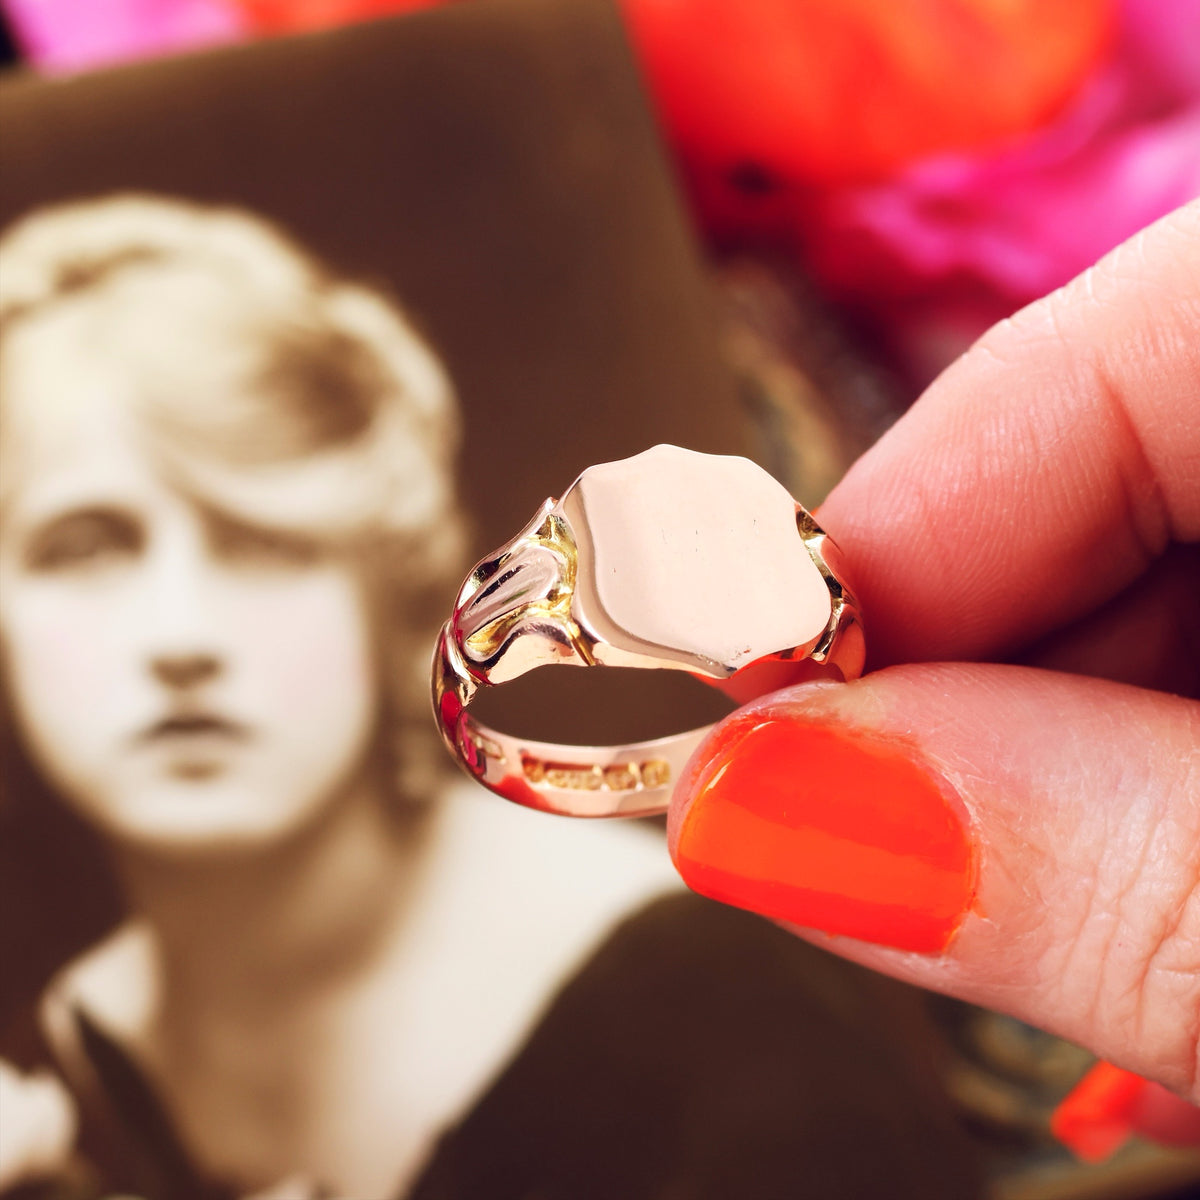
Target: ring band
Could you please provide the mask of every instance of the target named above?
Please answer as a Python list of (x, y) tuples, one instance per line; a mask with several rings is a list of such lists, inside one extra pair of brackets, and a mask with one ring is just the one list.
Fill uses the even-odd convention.
[(710, 455), (662, 444), (634, 457), (587, 468), (557, 502), (547, 499), (520, 535), (472, 569), (438, 638), (433, 664), (433, 708), (443, 739), (465, 770), (492, 791), (527, 807), (576, 817), (638, 816), (664, 812), (681, 769), (710, 726), (649, 741), (602, 747), (565, 745), (513, 737), (482, 724), (467, 713), (475, 693), (547, 664), (676, 669), (721, 681), (762, 662), (790, 663), (847, 680), (861, 675), (865, 654), (860, 616), (833, 544), (807, 511), (770, 475), (746, 458)]

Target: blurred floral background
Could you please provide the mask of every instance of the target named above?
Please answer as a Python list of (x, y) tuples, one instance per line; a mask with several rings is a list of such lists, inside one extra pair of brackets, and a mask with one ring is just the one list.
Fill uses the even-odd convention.
[[(798, 267), (894, 367), (909, 397), (989, 324), (1063, 283), (1130, 234), (1200, 193), (1200, 5), (1194, 0), (915, 0), (899, 5), (865, 0), (622, 0), (627, 27), (699, 227), (715, 252), (765, 251)], [(67, 72), (220, 43), (320, 29), (438, 5), (448, 0), (106, 0), (2, 0), (14, 53), (36, 71)]]

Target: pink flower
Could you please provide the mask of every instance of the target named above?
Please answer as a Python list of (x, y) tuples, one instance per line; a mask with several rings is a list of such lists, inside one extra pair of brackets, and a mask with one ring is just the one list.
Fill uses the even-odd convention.
[(246, 23), (235, 0), (84, 0), (2, 0), (15, 37), (26, 58), (37, 67), (54, 71), (70, 71), (238, 39), (246, 33)]
[(808, 263), (829, 292), (885, 330), (921, 382), (990, 323), (1069, 280), (1125, 238), (1200, 193), (1200, 6), (1193, 0), (1125, 1), (1121, 32), (1110, 57), (1056, 120), (997, 153), (944, 155), (918, 162), (883, 183), (829, 189), (813, 194), (794, 226)]

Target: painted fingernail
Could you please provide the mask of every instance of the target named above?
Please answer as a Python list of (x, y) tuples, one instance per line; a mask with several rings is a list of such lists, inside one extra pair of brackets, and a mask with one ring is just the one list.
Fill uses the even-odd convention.
[(674, 848), (675, 864), (689, 887), (703, 895), (786, 922), (908, 950), (934, 953), (946, 947), (972, 903), (976, 880), (976, 849), (963, 806), (951, 788), (906, 747), (843, 727), (775, 715), (751, 714), (718, 729), (704, 766), (696, 773)]
[(1095, 1064), (1058, 1106), (1051, 1119), (1051, 1132), (1083, 1161), (1098, 1162), (1112, 1156), (1131, 1136), (1138, 1134), (1168, 1146), (1189, 1147), (1200, 1144), (1200, 1110), (1157, 1084), (1102, 1060)]
[(1147, 1085), (1141, 1077), (1105, 1062), (1100, 1062), (1093, 1067), (1058, 1106), (1051, 1120), (1051, 1132), (1081, 1159), (1088, 1162), (1097, 1162), (1111, 1156), (1133, 1133), (1132, 1111)]

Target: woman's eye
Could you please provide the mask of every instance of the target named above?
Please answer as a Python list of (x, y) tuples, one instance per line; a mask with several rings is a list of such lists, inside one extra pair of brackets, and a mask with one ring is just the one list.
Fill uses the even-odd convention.
[(142, 547), (143, 537), (139, 524), (122, 514), (100, 510), (67, 515), (56, 520), (36, 533), (27, 545), (24, 557), (27, 566), (38, 571), (85, 569), (113, 564), (136, 555)]
[(306, 539), (280, 532), (229, 523), (221, 523), (210, 531), (211, 543), (215, 552), (224, 559), (251, 567), (274, 568), (307, 566), (318, 557), (317, 547)]

